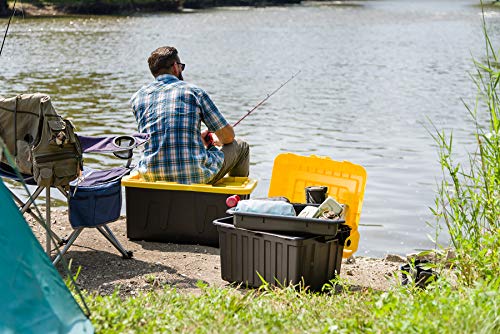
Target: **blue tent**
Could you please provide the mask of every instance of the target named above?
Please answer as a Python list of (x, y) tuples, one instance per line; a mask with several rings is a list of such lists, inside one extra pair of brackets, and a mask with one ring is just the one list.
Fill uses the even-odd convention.
[(0, 333), (94, 333), (93, 327), (78, 305), (59, 274), (44, 251), (28, 225), (19, 211), (8, 190), (0, 178)]

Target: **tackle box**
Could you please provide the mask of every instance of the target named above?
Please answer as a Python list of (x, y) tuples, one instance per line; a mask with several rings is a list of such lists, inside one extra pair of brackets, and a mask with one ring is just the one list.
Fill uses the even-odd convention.
[(270, 197), (282, 196), (295, 203), (305, 203), (305, 188), (311, 186), (328, 186), (328, 196), (332, 197), (339, 203), (346, 204), (348, 208), (345, 219), (346, 224), (351, 228), (351, 233), (344, 248), (343, 257), (349, 257), (357, 250), (359, 241), (358, 227), (362, 206), (367, 176), (366, 171), (362, 166), (346, 161), (335, 161), (328, 157), (312, 156), (302, 156), (291, 153), (285, 153), (277, 156), (274, 162), (268, 195)]
[(214, 220), (213, 224), (218, 228), (220, 241), (221, 277), (228, 282), (242, 283), (246, 287), (258, 287), (263, 284), (262, 279), (271, 284), (279, 286), (295, 285), (301, 283), (313, 290), (320, 290), (324, 284), (328, 282), (340, 273), (342, 256), (345, 239), (349, 237), (350, 229), (345, 225), (341, 225), (334, 237), (317, 236), (296, 236), (237, 228), (232, 224), (233, 216)]
[[(264, 214), (249, 212), (241, 212), (230, 209), (226, 212), (233, 216), (233, 223), (235, 227), (253, 230), (264, 231), (268, 231), (282, 233), (289, 235), (302, 235), (307, 234), (327, 236), (336, 236), (340, 224), (345, 223), (345, 219), (328, 220), (324, 219), (287, 216), (283, 216), (270, 214)], [(293, 204), (297, 216), (306, 206), (320, 206), (311, 204)]]
[(197, 244), (218, 247), (219, 239), (216, 227), (212, 223), (214, 219), (226, 216), (226, 198), (232, 195), (238, 195), (242, 198), (248, 198), (257, 185), (257, 181), (246, 177), (225, 177), (214, 185), (200, 184), (185, 185), (172, 182), (148, 182), (142, 179), (138, 173), (122, 178), (122, 184), (125, 188), (127, 237), (132, 240), (139, 240), (176, 243)]

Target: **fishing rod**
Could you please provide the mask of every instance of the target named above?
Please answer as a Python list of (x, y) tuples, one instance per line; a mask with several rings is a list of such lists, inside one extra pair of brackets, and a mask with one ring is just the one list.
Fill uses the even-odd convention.
[(253, 108), (250, 110), (233, 125), (234, 128), (237, 125), (254, 111), (262, 105), (272, 96), (276, 93), (283, 87), (296, 77), (301, 71), (300, 69), (299, 71), (294, 74), (286, 81), (279, 86), (279, 87), (269, 94)]
[[(237, 125), (244, 119), (261, 106), (272, 96), (275, 94), (282, 88), (297, 76), (301, 71), (301, 69), (294, 74), (286, 81), (284, 82), (276, 89), (269, 94), (262, 100), (244, 115), (237, 121), (234, 123), (233, 128)], [(204, 138), (208, 145), (209, 146), (213, 145), (213, 137), (212, 135), (209, 131)]]
[(15, 14), (15, 8), (17, 0), (15, 0), (13, 6), (13, 10), (11, 16), (9, 18), (7, 26), (2, 42), (0, 49), (0, 57), (4, 46), (4, 45), (7, 35), (10, 25), (12, 19)]

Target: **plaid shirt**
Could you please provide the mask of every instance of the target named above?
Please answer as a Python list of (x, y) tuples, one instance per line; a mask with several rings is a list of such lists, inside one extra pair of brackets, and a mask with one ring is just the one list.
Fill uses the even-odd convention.
[(150, 139), (145, 145), (143, 155), (138, 165), (139, 172), (146, 181), (170, 181), (184, 184), (199, 183), (207, 184), (222, 166), (224, 158), (224, 153), (213, 147), (208, 150), (204, 147), (201, 137), (201, 121), (205, 124), (210, 132), (215, 132), (229, 124), (204, 90), (180, 80), (171, 74), (165, 74), (157, 77), (155, 81), (143, 87), (133, 95), (130, 101), (138, 126), (139, 132), (150, 134)]

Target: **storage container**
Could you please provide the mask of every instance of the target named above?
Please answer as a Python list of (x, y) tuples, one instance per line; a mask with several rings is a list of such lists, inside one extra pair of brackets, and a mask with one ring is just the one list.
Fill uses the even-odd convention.
[(258, 287), (263, 284), (260, 276), (268, 283), (280, 286), (286, 286), (290, 284), (298, 284), (302, 282), (313, 290), (320, 290), (323, 285), (340, 273), (343, 248), (343, 244), (349, 233), (349, 227), (341, 228), (335, 237), (313, 236), (294, 236), (242, 229), (232, 225), (233, 217), (228, 217), (213, 221), (219, 230), (220, 246), (221, 272), (222, 279), (231, 282), (241, 283), (245, 286), (252, 287)]
[[(340, 224), (345, 223), (345, 219), (333, 220), (328, 220), (313, 218), (307, 218), (287, 216), (283, 216), (268, 214), (262, 214), (247, 212), (240, 212), (230, 209), (226, 212), (233, 216), (233, 222), (234, 226), (246, 229), (262, 231), (268, 231), (291, 235), (299, 235), (310, 234), (328, 236), (335, 236)], [(297, 214), (307, 205), (305, 204), (293, 204), (295, 210)], [(314, 205), (306, 204), (312, 206), (318, 206), (318, 204)]]
[(281, 196), (287, 197), (292, 202), (305, 203), (305, 188), (309, 186), (328, 186), (328, 194), (340, 203), (349, 205), (345, 219), (346, 223), (352, 230), (344, 248), (343, 257), (349, 257), (358, 249), (359, 237), (358, 226), (362, 207), (367, 175), (364, 167), (345, 161), (335, 161), (328, 157), (311, 156), (307, 157), (289, 153), (278, 155), (274, 162), (268, 197)]
[(127, 235), (129, 239), (138, 240), (206, 245), (217, 247), (219, 243), (217, 229), (212, 223), (214, 219), (226, 216), (225, 212), (227, 208), (225, 201), (230, 195), (238, 195), (242, 198), (248, 198), (256, 186), (258, 181), (243, 177), (226, 177), (214, 185), (200, 184), (185, 185), (172, 182), (145, 182), (138, 173), (122, 178), (122, 185), (125, 186), (127, 226)]

